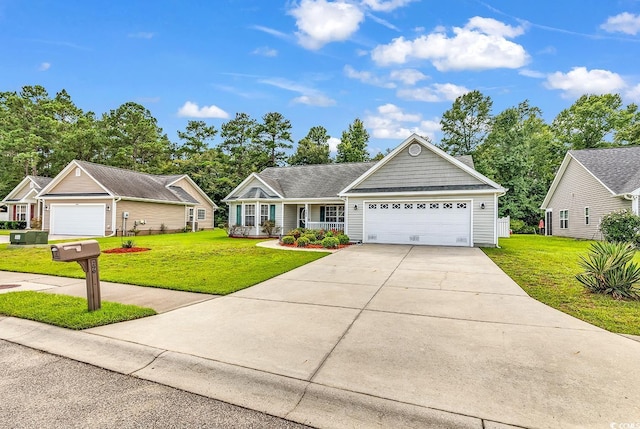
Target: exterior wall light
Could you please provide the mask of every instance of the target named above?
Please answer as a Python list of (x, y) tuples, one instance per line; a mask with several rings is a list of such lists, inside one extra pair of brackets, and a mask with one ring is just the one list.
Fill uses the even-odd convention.
[(480, 208), (484, 210), (485, 208), (485, 203), (481, 203)]
[(356, 204), (354, 204), (354, 211), (357, 211), (358, 209), (358, 205)]

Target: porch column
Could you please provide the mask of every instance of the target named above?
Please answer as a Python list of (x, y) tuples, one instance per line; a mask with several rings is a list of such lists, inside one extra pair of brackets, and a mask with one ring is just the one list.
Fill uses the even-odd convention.
[(281, 204), (281, 215), (280, 230), (280, 234), (278, 235), (283, 236), (286, 232), (284, 231), (285, 209), (285, 205), (283, 201)]
[(310, 220), (309, 211), (309, 204), (307, 203), (305, 203), (305, 228), (308, 228), (309, 218)]
[(30, 221), (31, 217), (31, 203), (27, 202), (26, 205), (26, 229), (30, 229), (31, 227)]

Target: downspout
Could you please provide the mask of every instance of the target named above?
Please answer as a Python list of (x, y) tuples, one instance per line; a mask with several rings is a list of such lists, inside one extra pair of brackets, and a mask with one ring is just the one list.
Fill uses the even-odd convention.
[(632, 202), (632, 212), (637, 215), (639, 214), (638, 211), (638, 197), (637, 195), (629, 194), (622, 194), (623, 198)]
[(121, 197), (113, 198), (111, 210), (112, 214), (112, 233), (106, 237), (112, 237), (117, 235), (117, 222), (116, 215), (117, 209), (116, 211), (117, 206), (117, 202), (121, 201)]

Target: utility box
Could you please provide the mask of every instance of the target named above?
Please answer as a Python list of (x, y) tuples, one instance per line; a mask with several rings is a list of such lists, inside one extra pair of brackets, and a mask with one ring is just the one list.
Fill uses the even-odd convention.
[(92, 311), (100, 309), (101, 305), (100, 288), (98, 264), (98, 258), (101, 252), (97, 240), (84, 240), (86, 241), (70, 242), (51, 245), (52, 260), (62, 262), (77, 262), (82, 267), (86, 277), (88, 310)]
[(27, 238), (26, 231), (12, 231), (14, 232), (10, 232), (10, 244), (19, 245), (26, 245), (27, 243)]
[(35, 233), (35, 244), (48, 244), (48, 231), (34, 231)]

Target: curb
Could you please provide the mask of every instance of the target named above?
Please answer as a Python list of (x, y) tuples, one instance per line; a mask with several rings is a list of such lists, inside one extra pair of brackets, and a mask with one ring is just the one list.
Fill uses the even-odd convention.
[(116, 372), (154, 382), (315, 427), (330, 428), (368, 428), (401, 427), (405, 428), (506, 429), (515, 427), (478, 418), (343, 390), (307, 381), (274, 374), (199, 357), (109, 338), (81, 331), (73, 331), (32, 321), (0, 316), (0, 339)]

